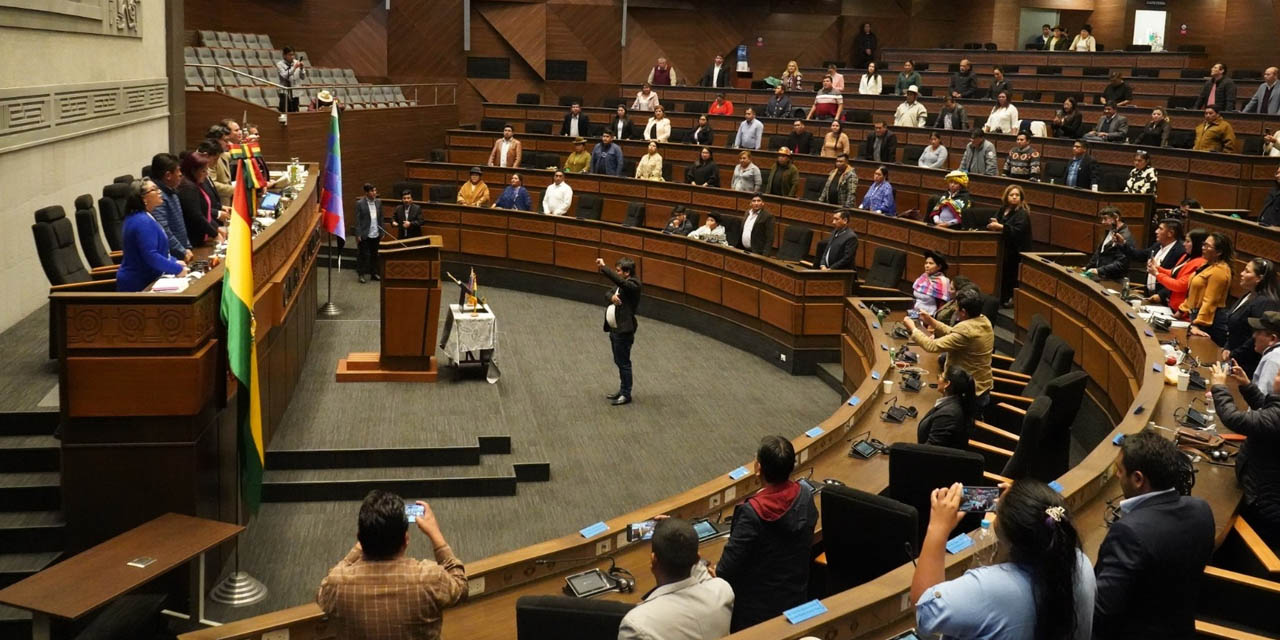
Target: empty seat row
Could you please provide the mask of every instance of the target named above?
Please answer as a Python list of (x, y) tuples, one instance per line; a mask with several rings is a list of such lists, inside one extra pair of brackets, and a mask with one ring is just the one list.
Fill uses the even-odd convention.
[[(417, 106), (417, 101), (409, 99), (398, 86), (388, 87), (379, 86), (375, 87), (329, 88), (345, 107), (356, 109)], [(278, 104), (278, 90), (273, 87), (230, 87), (226, 91), (230, 96), (267, 108), (276, 108)], [(321, 89), (312, 87), (297, 89), (296, 93), (301, 111), (308, 111), (312, 100)], [(188, 90), (213, 90), (193, 86), (188, 77)]]
[(201, 42), (208, 47), (219, 47), (231, 49), (265, 49), (269, 50), (275, 48), (269, 36), (264, 34), (230, 33), (223, 31), (200, 30), (199, 33)]
[(282, 59), (277, 52), (262, 50), (245, 50), (214, 48), (200, 46), (196, 47), (188, 46), (184, 48), (184, 63), (191, 64), (218, 64), (226, 66), (239, 65), (262, 66), (274, 66), (278, 60)]
[[(238, 74), (220, 68), (185, 66), (185, 73), (188, 89), (212, 91), (218, 87), (261, 86), (276, 82), (278, 75), (274, 67), (261, 66), (226, 65), (240, 73)], [(309, 79), (302, 81), (301, 86), (312, 85), (328, 86), (337, 85), (352, 85), (359, 84), (352, 69), (313, 69)]]

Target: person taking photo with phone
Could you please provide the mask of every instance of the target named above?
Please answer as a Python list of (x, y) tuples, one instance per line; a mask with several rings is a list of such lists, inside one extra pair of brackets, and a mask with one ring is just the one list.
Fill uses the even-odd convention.
[[(333, 625), (336, 638), (396, 638), (438, 640), (441, 636), (443, 610), (460, 602), (467, 593), (467, 577), (463, 565), (450, 548), (429, 505), (421, 500), (413, 504), (422, 511), (417, 517), (407, 515), (405, 502), (396, 494), (374, 489), (366, 496), (359, 510), (356, 544), (322, 581), (317, 596), (317, 601)], [(418, 560), (406, 555), (410, 540), (408, 528), (411, 521), (429, 539), (435, 558)]]

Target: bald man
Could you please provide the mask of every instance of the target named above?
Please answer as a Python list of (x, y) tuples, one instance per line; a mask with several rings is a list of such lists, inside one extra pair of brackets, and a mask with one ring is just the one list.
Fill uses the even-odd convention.
[(1243, 109), (1244, 113), (1253, 113), (1276, 114), (1280, 113), (1280, 86), (1277, 86), (1277, 80), (1280, 75), (1280, 69), (1273, 66), (1266, 69), (1264, 73), (1264, 82)]

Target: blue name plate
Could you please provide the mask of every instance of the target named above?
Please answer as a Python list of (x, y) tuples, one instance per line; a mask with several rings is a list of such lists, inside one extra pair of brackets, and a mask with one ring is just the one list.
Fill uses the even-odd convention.
[(1061, 494), (1065, 488), (1057, 481), (1052, 481), (1047, 484), (1051, 488), (1055, 491)]
[(828, 612), (827, 608), (818, 600), (816, 599), (783, 612), (789, 623), (796, 624)]
[(1154, 372), (1161, 372), (1162, 370), (1162, 365), (1158, 364), (1154, 364), (1153, 363), (1152, 368)]
[(812, 438), (822, 435), (824, 432), (823, 428), (819, 426), (816, 426), (805, 432), (805, 435)]
[(590, 538), (600, 534), (608, 530), (608, 527), (603, 520), (580, 530), (580, 535), (584, 538)]
[(1146, 336), (1150, 337), (1154, 337), (1154, 332), (1150, 329), (1145, 329), (1144, 332)]
[(856, 406), (860, 401), (859, 397), (855, 395), (850, 398), (847, 403), (850, 406)]
[(973, 545), (973, 541), (966, 533), (962, 533), (949, 540), (946, 544), (946, 551), (952, 554), (956, 554)]
[(879, 322), (873, 322), (872, 326), (876, 329), (879, 329), (881, 326)]
[(878, 371), (872, 371), (870, 375), (873, 380), (880, 380), (881, 377)]
[(748, 469), (744, 466), (740, 466), (740, 467), (732, 471), (728, 474), (731, 479), (737, 480), (744, 477), (750, 473)]

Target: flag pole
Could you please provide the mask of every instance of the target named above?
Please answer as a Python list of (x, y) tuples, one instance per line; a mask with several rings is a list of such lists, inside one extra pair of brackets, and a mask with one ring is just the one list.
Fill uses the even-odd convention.
[[(332, 283), (333, 263), (335, 258), (334, 251), (334, 236), (329, 234), (328, 246), (327, 277), (327, 291), (326, 302), (319, 309), (319, 316), (332, 317), (341, 315), (342, 311), (332, 300)], [(338, 255), (336, 259), (340, 260), (342, 256)]]
[[(268, 596), (268, 588), (260, 581), (247, 572), (240, 569), (240, 548), (242, 541), (238, 539), (236, 545), (233, 571), (209, 593), (210, 600), (233, 607), (241, 607), (259, 603)], [(240, 495), (241, 457), (237, 446), (236, 465), (236, 525), (247, 526), (243, 521), (243, 502)]]

